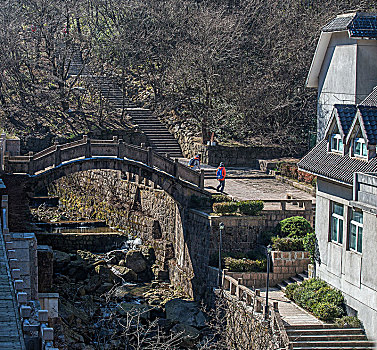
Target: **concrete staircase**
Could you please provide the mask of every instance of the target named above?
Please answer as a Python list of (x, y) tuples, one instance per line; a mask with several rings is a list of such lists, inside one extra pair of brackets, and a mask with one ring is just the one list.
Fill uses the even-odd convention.
[(304, 350), (315, 349), (338, 349), (349, 350), (353, 349), (357, 350), (362, 349), (374, 349), (374, 343), (368, 340), (362, 328), (339, 328), (334, 325), (328, 324), (324, 324), (322, 325), (296, 325), (286, 326), (286, 330), (289, 338), (293, 345), (293, 349), (300, 349)]
[(127, 113), (131, 118), (132, 123), (139, 126), (140, 130), (144, 132), (147, 137), (152, 148), (157, 152), (163, 154), (168, 153), (171, 157), (178, 158), (183, 157), (182, 151), (178, 142), (161, 121), (157, 117), (153, 115), (151, 111), (147, 109), (137, 108), (128, 108)]

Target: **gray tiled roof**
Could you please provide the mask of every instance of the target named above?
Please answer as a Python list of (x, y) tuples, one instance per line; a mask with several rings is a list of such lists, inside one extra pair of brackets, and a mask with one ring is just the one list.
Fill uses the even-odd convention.
[(352, 185), (353, 181), (353, 174), (356, 172), (377, 172), (377, 158), (373, 158), (369, 161), (349, 157), (348, 155), (342, 156), (343, 155), (327, 151), (327, 141), (325, 138), (317, 145), (305, 156), (299, 161), (298, 166), (300, 170), (307, 171), (316, 175), (321, 176)]
[(354, 17), (354, 15), (350, 15), (349, 17), (337, 17), (323, 27), (321, 31), (325, 32), (344, 31), (348, 29), (348, 27), (352, 21)]
[(369, 143), (374, 144), (376, 144), (377, 140), (377, 106), (358, 106), (366, 134), (367, 139)]
[(337, 115), (341, 125), (341, 127), (345, 136), (348, 134), (349, 129), (351, 126), (357, 111), (357, 109), (355, 105), (339, 104), (335, 104), (334, 107), (337, 113)]
[(377, 87), (375, 87), (372, 92), (372, 93), (367, 96), (360, 104), (360, 105), (369, 106), (377, 106)]
[(377, 14), (373, 13), (355, 13), (357, 14), (352, 14), (342, 17), (336, 17), (322, 28), (322, 32), (327, 32), (344, 31), (348, 30), (350, 37), (355, 37), (372, 38), (377, 39)]

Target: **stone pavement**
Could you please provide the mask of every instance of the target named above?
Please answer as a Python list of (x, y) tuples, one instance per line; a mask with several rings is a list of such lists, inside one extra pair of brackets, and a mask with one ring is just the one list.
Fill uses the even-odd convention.
[[(289, 185), (276, 180), (272, 175), (268, 175), (262, 171), (249, 168), (228, 168), (224, 192), (238, 200), (261, 200), (272, 199), (276, 200), (287, 199), (288, 194), (292, 196), (296, 199), (315, 200), (315, 197), (308, 193)], [(216, 168), (204, 164), (203, 168), (205, 171), (205, 189), (213, 193), (217, 193), (216, 189), (218, 182), (215, 177), (216, 173)]]
[[(300, 325), (320, 325), (324, 324), (324, 323), (288, 299), (284, 296), (284, 292), (276, 288), (269, 288), (269, 300), (272, 304), (272, 302), (277, 301), (281, 317), (284, 323), (291, 326)], [(265, 298), (265, 289), (261, 289), (261, 296)]]

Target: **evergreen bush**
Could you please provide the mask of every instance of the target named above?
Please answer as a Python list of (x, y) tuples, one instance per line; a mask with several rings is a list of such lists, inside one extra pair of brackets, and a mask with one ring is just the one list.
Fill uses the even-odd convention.
[(314, 315), (320, 319), (326, 321), (333, 321), (333, 320), (342, 316), (343, 312), (342, 308), (329, 302), (319, 302), (315, 307), (313, 310)]
[(222, 194), (214, 194), (216, 195), (212, 195), (212, 202), (215, 203), (230, 202), (235, 201), (230, 197), (229, 196)]
[(218, 203), (214, 203), (213, 206), (213, 210), (215, 213), (226, 214), (236, 213), (238, 209), (238, 206), (236, 202), (222, 202)]
[(305, 250), (303, 242), (304, 241), (300, 238), (294, 238), (286, 237), (282, 238), (278, 237), (272, 237), (271, 242), (272, 240), (272, 246), (273, 250), (284, 251), (303, 251)]
[(310, 232), (314, 232), (309, 222), (304, 218), (300, 216), (294, 216), (296, 217), (291, 217), (283, 220), (277, 225), (275, 230), (277, 234), (281, 237), (302, 238), (306, 236)]
[(293, 296), (296, 289), (299, 285), (296, 283), (290, 283), (292, 284), (288, 284), (285, 289), (285, 295), (288, 299), (293, 300)]
[(224, 258), (224, 263), (226, 268), (233, 272), (265, 272), (267, 267), (267, 261), (265, 260), (250, 260), (245, 258), (241, 259), (237, 259), (229, 257), (225, 257), (227, 258)]
[(255, 200), (257, 201), (251, 200), (247, 201), (242, 201), (238, 203), (239, 210), (241, 214), (253, 216), (257, 215), (263, 210), (264, 206), (264, 205), (263, 201)]
[(360, 328), (362, 327), (362, 323), (361, 322), (357, 317), (353, 316), (344, 316), (340, 318), (338, 318), (334, 321), (336, 322), (334, 322), (336, 326), (344, 328)]

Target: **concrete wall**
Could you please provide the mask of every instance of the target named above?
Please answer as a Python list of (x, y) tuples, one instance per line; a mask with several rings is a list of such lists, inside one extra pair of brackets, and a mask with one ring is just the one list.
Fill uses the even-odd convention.
[(317, 112), (317, 140), (319, 141), (323, 139), (326, 126), (331, 114), (334, 104), (355, 104), (359, 103), (369, 94), (373, 91), (373, 87), (377, 85), (377, 42), (374, 40), (358, 40), (349, 37), (347, 32), (341, 32), (337, 33), (333, 33), (325, 56), (319, 77)]
[[(368, 336), (372, 339), (377, 340), (377, 276), (375, 272), (375, 266), (377, 239), (377, 221), (376, 214), (369, 213), (365, 204), (352, 201), (352, 187), (337, 185), (323, 179), (318, 179), (316, 206), (316, 232), (319, 244), (321, 264), (317, 264), (317, 276), (343, 292), (350, 313), (355, 312), (364, 325)], [(363, 211), (363, 252), (359, 253), (349, 249), (348, 238), (350, 216), (352, 206), (359, 206)], [(332, 242), (330, 238), (330, 209), (331, 201), (343, 204), (344, 208), (343, 244)], [(377, 186), (373, 189), (377, 190)]]

